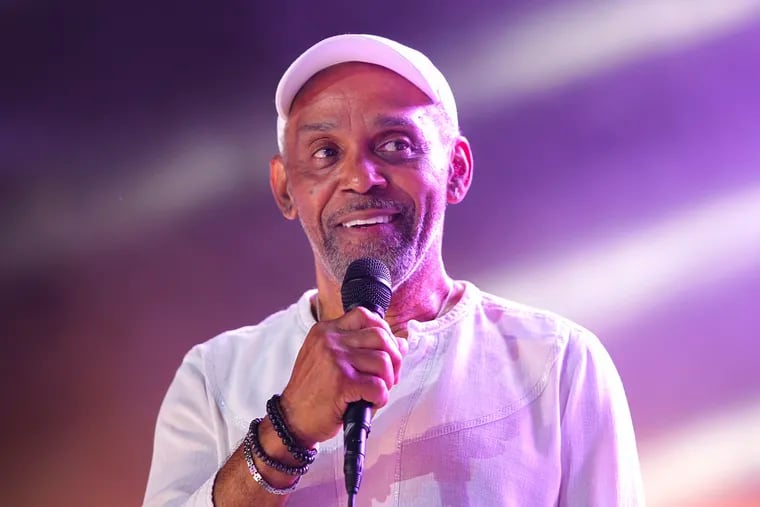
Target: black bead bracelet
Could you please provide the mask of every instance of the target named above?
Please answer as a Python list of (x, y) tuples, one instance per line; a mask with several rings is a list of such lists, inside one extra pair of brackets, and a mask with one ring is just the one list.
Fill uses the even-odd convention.
[(297, 467), (288, 465), (284, 463), (275, 460), (266, 454), (261, 447), (258, 436), (258, 429), (262, 419), (257, 418), (252, 420), (247, 434), (244, 440), (244, 452), (250, 452), (259, 458), (263, 463), (272, 468), (283, 473), (296, 476), (304, 475), (309, 470), (309, 464), (305, 464)]
[(272, 424), (274, 429), (291, 455), (298, 461), (308, 465), (314, 462), (317, 454), (317, 450), (303, 447), (298, 445), (295, 438), (289, 430), (285, 422), (285, 419), (280, 404), (280, 395), (275, 394), (267, 401), (266, 408), (267, 414)]

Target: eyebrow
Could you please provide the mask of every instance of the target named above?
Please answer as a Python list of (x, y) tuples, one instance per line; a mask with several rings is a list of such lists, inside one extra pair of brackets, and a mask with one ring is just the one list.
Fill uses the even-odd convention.
[[(417, 123), (405, 116), (380, 115), (374, 119), (374, 126), (378, 128), (403, 127), (417, 129), (418, 127)], [(320, 121), (318, 122), (307, 123), (298, 127), (297, 133), (320, 132), (327, 132), (336, 129), (338, 124), (330, 121)]]
[(375, 119), (374, 124), (377, 127), (383, 128), (394, 127), (404, 127), (418, 129), (418, 124), (411, 119), (405, 116), (396, 116), (380, 115)]
[(334, 123), (325, 121), (321, 122), (309, 123), (299, 126), (297, 130), (299, 133), (304, 132), (324, 132), (332, 130), (338, 126)]

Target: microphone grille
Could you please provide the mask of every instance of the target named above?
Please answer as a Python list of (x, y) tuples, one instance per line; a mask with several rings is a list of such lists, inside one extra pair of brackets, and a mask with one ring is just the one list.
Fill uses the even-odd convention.
[(341, 289), (341, 295), (345, 312), (357, 306), (362, 306), (378, 313), (383, 317), (389, 306), (392, 293), (390, 271), (386, 264), (377, 258), (363, 258), (354, 261), (350, 264), (346, 272)]

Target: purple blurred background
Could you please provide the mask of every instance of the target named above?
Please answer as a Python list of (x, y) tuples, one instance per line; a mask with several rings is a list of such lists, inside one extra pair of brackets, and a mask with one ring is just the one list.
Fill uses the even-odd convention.
[(3, 337), (1, 505), (124, 506), (140, 504), (149, 465), (155, 416), (166, 388), (186, 350), (224, 330), (255, 322), (290, 303), (314, 282), (310, 251), (298, 225), (281, 219), (267, 188), (267, 162), (276, 149), (273, 96), (277, 80), (292, 59), (312, 43), (334, 33), (365, 32), (388, 36), (425, 51), (449, 78), (460, 106), (461, 124), (475, 151), (475, 181), (466, 202), (449, 210), (444, 254), (450, 273), (500, 295), (563, 313), (597, 332), (614, 358), (626, 386), (637, 432), (650, 505), (760, 505), (760, 250), (760, 3), (756, 1), (566, 2), (561, 3), (389, 1), (356, 7), (337, 1), (127, 2), (0, 0), (0, 100), (1, 203), (0, 312)]

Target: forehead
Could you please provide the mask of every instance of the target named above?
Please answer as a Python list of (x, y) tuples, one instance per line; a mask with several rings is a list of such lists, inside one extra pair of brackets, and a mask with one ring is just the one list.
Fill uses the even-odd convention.
[(312, 76), (299, 91), (292, 104), (289, 115), (289, 122), (299, 123), (306, 118), (312, 121), (322, 116), (338, 116), (352, 110), (360, 109), (363, 113), (386, 114), (396, 114), (406, 112), (412, 115), (421, 114), (435, 103), (427, 95), (406, 79), (392, 71), (376, 65), (356, 62), (350, 62), (332, 66)]

